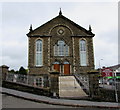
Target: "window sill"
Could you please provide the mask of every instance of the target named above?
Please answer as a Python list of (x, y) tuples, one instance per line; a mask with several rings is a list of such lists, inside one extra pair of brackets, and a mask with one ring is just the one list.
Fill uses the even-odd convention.
[(40, 66), (34, 66), (37, 68), (42, 68), (44, 66), (42, 65)]
[(88, 67), (88, 65), (84, 66), (79, 65), (81, 66), (79, 67)]
[(71, 56), (50, 56), (53, 57), (73, 57)]

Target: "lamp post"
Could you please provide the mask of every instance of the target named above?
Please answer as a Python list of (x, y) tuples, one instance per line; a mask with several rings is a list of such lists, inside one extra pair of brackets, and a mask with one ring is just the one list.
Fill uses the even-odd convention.
[(117, 91), (116, 78), (116, 71), (114, 71), (114, 77), (115, 89), (115, 94), (116, 102), (118, 102), (118, 96)]
[(101, 61), (104, 59), (100, 59), (99, 62), (99, 66), (101, 72)]
[[(104, 59), (100, 59), (99, 61), (99, 65), (100, 73), (101, 75), (101, 61)], [(102, 78), (102, 83), (104, 86), (103, 82), (104, 84), (103, 80), (104, 82), (104, 78)]]

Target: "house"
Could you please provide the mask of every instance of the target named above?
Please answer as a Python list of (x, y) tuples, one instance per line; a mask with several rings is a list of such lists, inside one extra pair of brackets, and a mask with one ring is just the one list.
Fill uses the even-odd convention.
[[(103, 77), (104, 77), (104, 83), (108, 84), (108, 85), (110, 85), (115, 83), (115, 80), (117, 81), (120, 82), (120, 64), (117, 65), (114, 65), (114, 66), (105, 67), (102, 69), (102, 74), (103, 74), (103, 70), (110, 70), (110, 71), (106, 71), (106, 75), (100, 78), (100, 83), (103, 80)], [(116, 79), (115, 79), (116, 78)]]
[(112, 69), (115, 74), (114, 75), (118, 78), (120, 78), (120, 64), (112, 66), (108, 67), (111, 69)]

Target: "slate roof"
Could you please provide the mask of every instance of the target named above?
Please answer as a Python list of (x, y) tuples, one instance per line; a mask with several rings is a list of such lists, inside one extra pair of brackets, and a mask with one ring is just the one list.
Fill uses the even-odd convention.
[(119, 68), (120, 66), (120, 64), (119, 64), (117, 65), (116, 65), (108, 67), (109, 68), (113, 70), (115, 70)]
[[(44, 26), (48, 24), (54, 20), (60, 18), (64, 19), (65, 21), (70, 23), (75, 26), (79, 29), (91, 36), (92, 36), (96, 35), (94, 34), (89, 30), (87, 30), (74, 22), (66, 17), (61, 14), (63, 13), (59, 12), (59, 15), (45, 23), (37, 28), (33, 30), (31, 29), (32, 27), (30, 25), (30, 32), (26, 35), (28, 35), (38, 29), (39, 29)], [(32, 30), (32, 31), (31, 32), (31, 30)]]

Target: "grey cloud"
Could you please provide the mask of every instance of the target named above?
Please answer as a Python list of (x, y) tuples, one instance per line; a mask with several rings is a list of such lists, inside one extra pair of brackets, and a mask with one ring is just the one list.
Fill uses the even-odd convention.
[[(1, 56), (0, 54), (0, 59), (2, 59), (3, 63), (11, 67), (16, 69), (20, 67), (22, 65), (26, 67), (27, 67), (27, 63), (28, 57), (27, 59), (28, 49), (28, 40), (26, 34), (27, 34), (29, 30), (29, 26), (32, 22), (34, 28), (36, 28), (41, 25), (58, 15), (59, 9), (61, 7), (62, 7), (63, 15), (64, 15), (74, 21), (78, 24), (84, 27), (88, 27), (89, 24), (91, 24), (93, 29), (93, 31), (96, 35), (94, 39), (95, 55), (95, 60), (96, 68), (99, 67), (99, 63), (98, 65), (100, 59), (103, 58), (104, 60), (102, 63), (106, 65), (111, 65), (117, 63), (117, 55), (115, 48), (117, 48), (116, 38), (117, 36), (117, 25), (116, 18), (117, 20), (116, 9), (117, 5), (109, 4), (105, 3), (101, 4), (97, 3), (76, 3), (78, 2), (70, 3), (63, 3), (55, 2), (57, 3), (41, 2), (37, 3), (33, 2), (32, 3), (26, 2), (28, 3), (3, 3), (2, 10), (2, 31), (3, 35), (2, 40), (2, 49), (3, 55)], [(109, 41), (111, 43), (108, 45)], [(114, 39), (112, 38), (115, 37)]]

